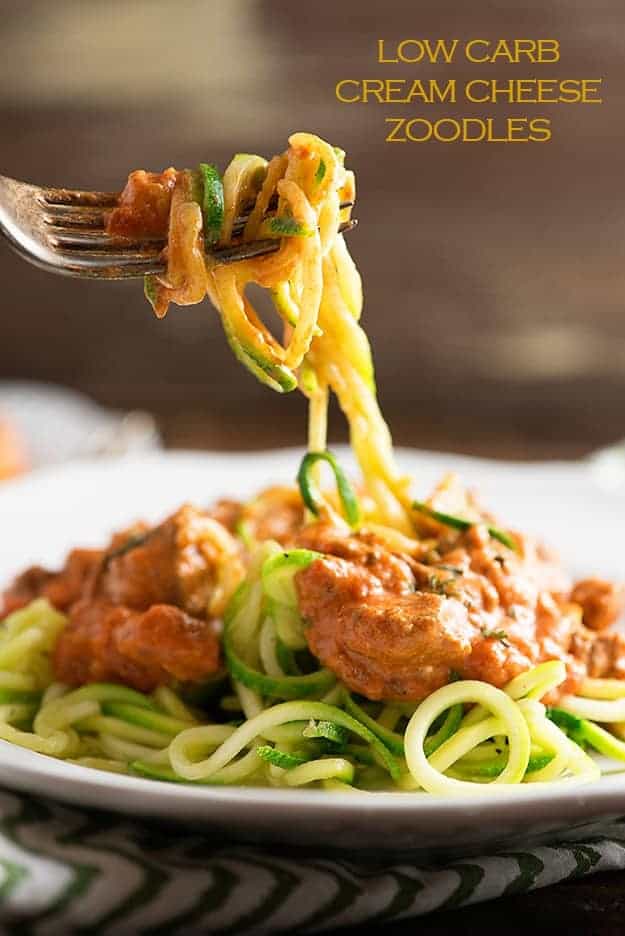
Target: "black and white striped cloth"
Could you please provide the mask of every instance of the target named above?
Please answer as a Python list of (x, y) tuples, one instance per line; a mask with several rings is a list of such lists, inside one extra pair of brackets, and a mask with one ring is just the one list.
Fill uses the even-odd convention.
[(321, 933), (364, 922), (379, 923), (519, 893), (592, 872), (625, 868), (625, 819), (592, 827), (551, 845), (481, 856), (428, 867), (413, 856), (347, 856), (277, 847), (271, 850), (220, 841), (209, 834), (127, 820), (107, 813), (88, 812), (35, 798), (1, 791), (0, 802), (0, 932), (17, 932), (34, 936), (66, 936), (74, 932), (116, 936), (217, 934)]

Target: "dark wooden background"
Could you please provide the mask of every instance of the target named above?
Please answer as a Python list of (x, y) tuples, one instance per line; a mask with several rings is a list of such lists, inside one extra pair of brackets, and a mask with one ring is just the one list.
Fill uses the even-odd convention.
[[(358, 229), (349, 240), (366, 283), (366, 326), (374, 342), (381, 395), (398, 443), (521, 457), (577, 454), (625, 435), (622, 401), (625, 387), (625, 239), (623, 195), (625, 11), (622, 0), (515, 0), (469, 4), (459, 0), (388, 0), (384, 4), (347, 0), (300, 5), (290, 0), (83, 2), (79, 0), (0, 2), (0, 172), (28, 179), (81, 187), (117, 188), (131, 167), (183, 166), (210, 159), (224, 165), (234, 150), (274, 153), (293, 129), (312, 129), (347, 148), (359, 180)], [(304, 406), (296, 393), (283, 400), (260, 386), (236, 364), (226, 347), (216, 313), (207, 305), (173, 310), (158, 324), (142, 300), (140, 283), (104, 285), (54, 278), (31, 268), (1, 248), (0, 376), (49, 380), (81, 388), (110, 406), (149, 408), (159, 416), (169, 443), (238, 448), (302, 441)], [(563, 45), (560, 65), (453, 66), (454, 76), (605, 77), (602, 106), (491, 107), (489, 114), (548, 112), (554, 123), (554, 141), (545, 145), (385, 145), (383, 118), (398, 109), (336, 103), (333, 86), (340, 77), (442, 77), (442, 66), (396, 67), (376, 64), (376, 39), (409, 37), (557, 37)], [(334, 433), (343, 433), (341, 420), (334, 418)]]

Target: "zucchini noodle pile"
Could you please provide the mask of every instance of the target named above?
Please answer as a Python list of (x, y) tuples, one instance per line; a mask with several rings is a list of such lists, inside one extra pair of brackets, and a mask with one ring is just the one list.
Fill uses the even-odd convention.
[(526, 789), (537, 784), (573, 785), (598, 779), (601, 769), (587, 751), (596, 751), (616, 760), (625, 761), (625, 701), (625, 682), (605, 679), (585, 679), (578, 697), (563, 697), (558, 708), (548, 708), (539, 700), (566, 679), (561, 661), (544, 662), (513, 679), (503, 690), (478, 680), (457, 680), (435, 691), (421, 703), (371, 703), (352, 695), (327, 669), (303, 670), (300, 662), (305, 643), (293, 577), (317, 557), (310, 549), (285, 550), (268, 541), (255, 550), (247, 577), (231, 602), (224, 621), (224, 646), (228, 671), (202, 687), (159, 687), (149, 695), (117, 684), (95, 683), (75, 689), (53, 681), (48, 657), (66, 619), (41, 598), (7, 617), (0, 638), (0, 738), (34, 751), (85, 766), (166, 781), (207, 785), (320, 786), (328, 790), (422, 792), (447, 796), (481, 793), (485, 784), (492, 790)]

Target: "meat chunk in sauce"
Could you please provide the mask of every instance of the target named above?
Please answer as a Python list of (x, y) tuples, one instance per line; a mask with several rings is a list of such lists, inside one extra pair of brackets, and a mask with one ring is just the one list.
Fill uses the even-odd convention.
[(219, 642), (211, 624), (188, 615), (178, 607), (165, 604), (155, 604), (143, 612), (99, 600), (84, 599), (74, 606), (67, 626), (61, 635), (55, 650), (54, 665), (57, 678), (71, 686), (97, 681), (120, 682), (142, 691), (149, 691), (174, 679), (184, 681), (201, 681), (217, 671), (219, 664)]
[(211, 509), (211, 515), (234, 533), (239, 531), (256, 541), (275, 540), (285, 546), (292, 544), (304, 523), (304, 507), (300, 494), (295, 488), (283, 486), (273, 486), (263, 491), (249, 503), (243, 503), (228, 499), (219, 500)]
[(586, 627), (596, 631), (604, 630), (616, 622), (625, 609), (625, 587), (620, 585), (597, 578), (589, 578), (576, 583), (571, 596), (572, 600), (581, 606), (583, 615), (583, 622)]
[[(185, 505), (163, 523), (153, 529), (134, 531), (116, 539), (104, 560), (93, 588), (96, 595), (107, 598), (111, 603), (141, 610), (158, 603), (179, 606), (190, 615), (205, 616), (216, 582), (220, 551), (212, 534), (213, 520), (189, 505)], [(233, 542), (232, 550), (235, 555), (237, 547)]]
[(55, 647), (54, 670), (58, 679), (72, 685), (98, 680), (120, 681), (145, 692), (173, 680), (201, 681), (219, 668), (219, 640), (208, 614), (216, 594), (224, 544), (233, 552), (227, 556), (233, 568), (238, 561), (236, 543), (221, 525), (215, 538), (215, 520), (187, 504), (156, 528), (137, 527), (116, 536), (106, 552), (82, 550), (72, 552), (60, 574), (33, 567), (17, 579), (4, 596), (3, 616), (39, 596), (47, 597), (55, 607), (68, 613), (69, 620)]
[(0, 619), (25, 606), (37, 597), (47, 598), (58, 610), (65, 612), (80, 598), (86, 581), (90, 579), (95, 569), (99, 567), (103, 554), (102, 550), (75, 549), (70, 552), (63, 569), (59, 572), (51, 572), (39, 566), (31, 567), (17, 577), (0, 598)]
[(567, 667), (567, 679), (559, 691), (574, 692), (585, 675), (625, 676), (625, 638), (618, 634), (598, 635), (581, 624), (579, 606), (570, 601), (571, 585), (548, 552), (518, 537), (518, 551), (510, 550), (491, 538), (486, 527), (477, 524), (461, 535), (441, 542), (438, 549), (408, 556), (392, 553), (376, 536), (365, 531), (351, 534), (317, 523), (302, 532), (297, 543), (325, 554), (296, 576), (296, 585), (310, 651), (326, 666), (333, 670), (350, 688), (371, 699), (419, 700), (449, 681), (453, 674), (502, 686), (519, 673), (546, 659), (562, 659)]
[(130, 173), (127, 183), (120, 196), (118, 205), (111, 211), (107, 221), (107, 233), (111, 235), (141, 238), (145, 237), (166, 238), (168, 230), (171, 199), (177, 176), (176, 170), (170, 167), (161, 173), (156, 173), (137, 170)]
[(374, 575), (361, 568), (358, 572), (348, 560), (326, 556), (298, 575), (301, 612), (309, 625), (307, 639), (311, 652), (330, 668), (351, 688), (372, 699), (423, 698), (435, 687), (449, 682), (450, 670), (461, 667), (471, 648), (472, 632), (464, 606), (458, 601), (427, 592), (403, 594), (385, 592)]

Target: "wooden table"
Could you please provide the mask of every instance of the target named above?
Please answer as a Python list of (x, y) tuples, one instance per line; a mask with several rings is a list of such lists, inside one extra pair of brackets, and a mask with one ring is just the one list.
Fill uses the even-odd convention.
[[(496, 935), (548, 933), (554, 936), (564, 933), (580, 936), (621, 936), (625, 930), (625, 872), (603, 873), (576, 881), (559, 884), (516, 897), (505, 898), (452, 911), (379, 927), (379, 932), (387, 936), (406, 936), (410, 933), (422, 936), (454, 936)], [(364, 936), (373, 930), (365, 926), (344, 930), (346, 936)]]

